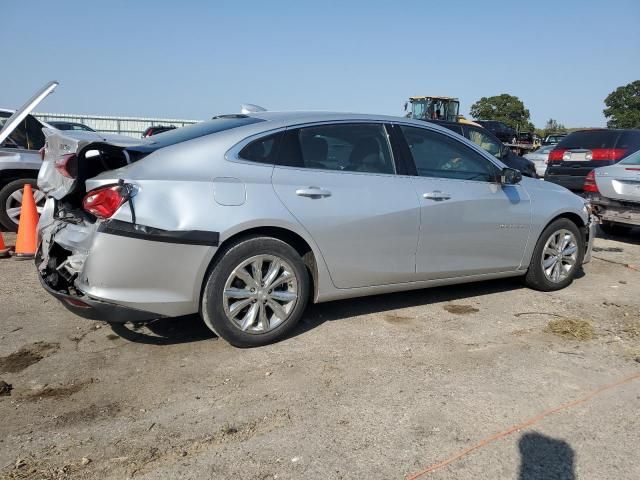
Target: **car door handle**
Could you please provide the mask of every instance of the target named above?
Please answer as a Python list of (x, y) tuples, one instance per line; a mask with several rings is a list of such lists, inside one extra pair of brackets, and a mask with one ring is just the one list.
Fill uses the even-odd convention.
[(440, 191), (432, 191), (434, 192), (424, 193), (422, 198), (437, 201), (441, 201), (450, 199), (451, 195), (447, 193), (444, 193)]
[(297, 189), (295, 193), (299, 196), (313, 198), (320, 198), (327, 197), (331, 196), (331, 192), (327, 190), (316, 187), (311, 186), (311, 187)]

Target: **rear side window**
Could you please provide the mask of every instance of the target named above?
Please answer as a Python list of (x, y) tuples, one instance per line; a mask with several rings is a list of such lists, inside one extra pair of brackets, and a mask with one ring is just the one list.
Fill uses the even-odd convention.
[(335, 124), (306, 127), (287, 131), (280, 153), (278, 163), (282, 165), (325, 170), (394, 174), (395, 170), (385, 128), (383, 124)]
[(458, 141), (443, 134), (415, 127), (400, 126), (407, 142), (419, 176), (463, 180), (493, 182), (497, 179), (498, 169), (492, 163), (479, 154)]
[(624, 165), (640, 165), (640, 151), (630, 155), (621, 161), (619, 164)]
[(278, 133), (266, 136), (253, 141), (246, 145), (238, 154), (239, 158), (250, 161), (260, 163), (273, 164), (276, 162), (280, 140), (283, 136), (283, 132)]
[(616, 148), (616, 142), (620, 134), (620, 132), (612, 130), (595, 130), (591, 131), (583, 131), (575, 132), (570, 134), (559, 142), (556, 148), (561, 149), (589, 149), (612, 148)]
[(234, 115), (232, 116), (218, 117), (211, 120), (202, 122), (184, 127), (175, 129), (165, 132), (161, 135), (150, 137), (151, 142), (128, 148), (128, 150), (144, 153), (149, 153), (162, 148), (223, 131), (265, 121), (261, 119), (240, 115)]

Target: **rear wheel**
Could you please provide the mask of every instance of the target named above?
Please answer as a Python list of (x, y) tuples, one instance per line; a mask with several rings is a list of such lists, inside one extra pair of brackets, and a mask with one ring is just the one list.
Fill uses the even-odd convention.
[(531, 288), (542, 291), (552, 291), (564, 288), (572, 283), (576, 273), (582, 262), (585, 249), (584, 240), (577, 225), (567, 218), (561, 218), (554, 221), (544, 229), (535, 247), (525, 279), (525, 284)]
[(228, 248), (221, 257), (209, 274), (203, 294), (202, 305), (202, 315), (205, 323), (215, 333), (235, 346), (242, 347), (261, 346), (282, 338), (294, 327), (301, 317), (306, 305), (309, 294), (310, 283), (308, 273), (300, 255), (288, 244), (278, 239), (267, 237), (249, 237)]
[(618, 236), (627, 234), (631, 229), (631, 227), (624, 225), (608, 222), (603, 222), (600, 224), (600, 228), (605, 234), (613, 236)]
[(33, 188), (34, 198), (39, 215), (45, 203), (45, 196), (41, 191), (37, 189), (37, 185), (36, 180), (29, 178), (24, 178), (11, 181), (0, 189), (0, 224), (5, 231), (17, 231), (22, 203), (23, 189), (25, 184), (30, 184)]

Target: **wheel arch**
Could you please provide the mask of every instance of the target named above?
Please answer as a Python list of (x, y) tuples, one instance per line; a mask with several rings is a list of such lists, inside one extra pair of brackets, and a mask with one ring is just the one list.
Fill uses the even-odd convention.
[(5, 170), (0, 170), (0, 188), (15, 180), (22, 178), (37, 179), (38, 175), (38, 170), (22, 169), (7, 169)]
[(269, 226), (258, 226), (243, 230), (234, 234), (227, 238), (219, 245), (208, 266), (203, 277), (200, 289), (200, 294), (199, 305), (202, 306), (202, 296), (210, 273), (220, 259), (232, 246), (247, 238), (261, 236), (274, 238), (282, 241), (293, 247), (301, 257), (308, 271), (311, 284), (310, 287), (311, 302), (316, 300), (318, 293), (318, 268), (317, 259), (312, 247), (302, 236), (292, 230), (283, 227)]

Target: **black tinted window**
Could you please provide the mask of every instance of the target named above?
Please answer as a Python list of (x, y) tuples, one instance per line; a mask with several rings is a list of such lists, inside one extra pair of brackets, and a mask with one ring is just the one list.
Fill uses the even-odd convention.
[(462, 144), (462, 143), (442, 134), (415, 127), (401, 126), (413, 158), (419, 176), (492, 182), (496, 180), (498, 169), (493, 164), (476, 152)]
[(444, 124), (441, 125), (441, 126), (461, 135), (463, 134), (462, 129), (462, 127), (458, 125)]
[(285, 141), (279, 156), (279, 164), (284, 165), (318, 169), (393, 174), (395, 171), (384, 125), (379, 124), (333, 124), (308, 127), (292, 130), (287, 132)]
[(558, 149), (586, 149), (609, 148), (614, 148), (620, 132), (612, 130), (594, 130), (592, 131), (583, 131), (571, 133), (560, 141), (557, 146)]
[(621, 133), (616, 145), (616, 148), (621, 148), (626, 149), (629, 153), (640, 149), (640, 130), (637, 131), (626, 131)]
[[(13, 131), (1, 146), (20, 148), (32, 150), (38, 150), (44, 146), (45, 137), (42, 131), (43, 125), (31, 115), (28, 115)], [(11, 114), (1, 111), (2, 115), (0, 128), (5, 124)]]
[(204, 136), (231, 129), (256, 123), (263, 122), (264, 120), (251, 117), (241, 116), (235, 116), (231, 117), (221, 117), (165, 132), (157, 137), (151, 136), (151, 143), (128, 148), (128, 150), (146, 153), (162, 148)]
[(273, 164), (276, 160), (278, 151), (279, 141), (283, 134), (281, 131), (280, 133), (269, 135), (253, 141), (246, 145), (240, 152), (238, 156), (243, 159), (255, 162)]

